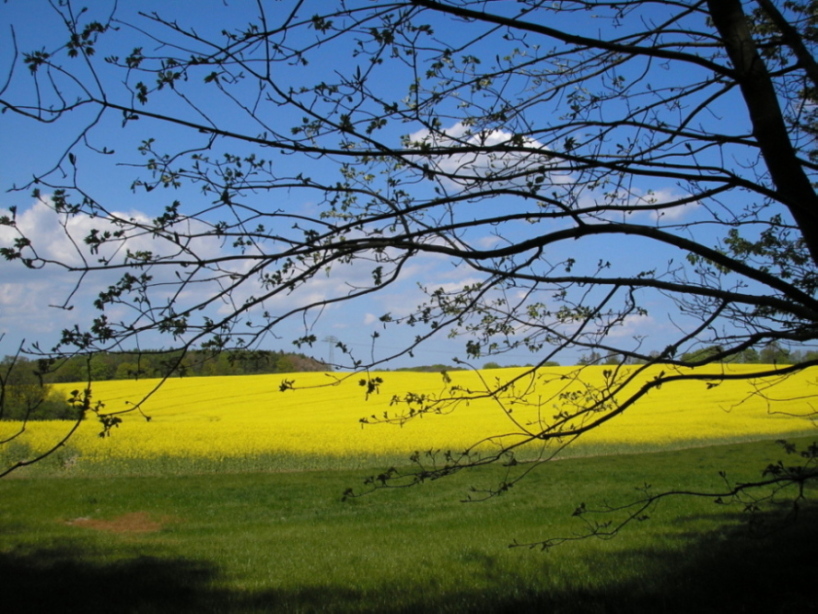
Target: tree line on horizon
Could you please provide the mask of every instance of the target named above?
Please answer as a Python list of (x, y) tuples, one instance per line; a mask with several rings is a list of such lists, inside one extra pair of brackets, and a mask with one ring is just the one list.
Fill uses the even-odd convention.
[[(818, 359), (818, 351), (809, 349), (795, 350), (788, 348), (777, 342), (771, 342), (758, 350), (753, 347), (734, 353), (725, 354), (724, 347), (719, 345), (710, 345), (685, 353), (681, 357), (681, 361), (687, 365), (708, 364), (714, 362), (740, 364), (761, 364), (788, 365)], [(620, 354), (611, 354), (603, 355), (596, 351), (592, 351), (580, 358), (579, 364), (584, 365), (598, 364), (609, 365), (626, 363), (635, 364), (645, 364), (645, 360), (631, 360), (627, 357)], [(659, 352), (654, 352), (650, 354), (658, 359)]]
[(62, 361), (32, 360), (22, 356), (6, 356), (0, 359), (0, 420), (29, 420), (76, 419), (78, 411), (52, 386), (57, 383), (90, 382), (113, 380), (267, 374), (327, 370), (332, 368), (323, 362), (299, 353), (289, 353), (282, 351), (236, 349), (217, 352), (206, 350), (177, 351), (107, 352), (73, 356)]

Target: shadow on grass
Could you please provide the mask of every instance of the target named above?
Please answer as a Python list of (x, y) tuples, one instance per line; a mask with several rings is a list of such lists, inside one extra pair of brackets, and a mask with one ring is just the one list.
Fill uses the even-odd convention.
[(0, 553), (0, 578), (5, 588), (0, 592), (0, 610), (6, 614), (57, 612), (132, 612), (136, 613), (237, 612), (464, 612), (659, 613), (663, 612), (734, 613), (818, 612), (818, 593), (815, 588), (818, 575), (818, 513), (814, 512), (766, 537), (748, 536), (746, 527), (685, 536), (691, 545), (679, 550), (657, 549), (623, 551), (599, 562), (600, 574), (618, 565), (644, 570), (631, 580), (600, 590), (571, 589), (552, 593), (547, 584), (547, 568), (559, 559), (550, 554), (531, 553), (531, 557), (542, 557), (543, 584), (526, 584), (507, 569), (498, 569), (495, 558), (483, 555), (479, 565), (498, 580), (496, 586), (481, 594), (470, 592), (437, 594), (419, 587), (414, 593), (389, 594), (388, 589), (376, 595), (341, 587), (304, 587), (296, 591), (271, 590), (254, 592), (233, 588), (217, 588), (223, 583), (219, 570), (208, 562), (152, 557), (139, 557), (104, 563), (95, 562), (73, 544), (29, 553)]
[[(467, 595), (448, 595), (437, 604), (426, 604), (425, 611), (462, 611), (483, 614), (496, 612), (582, 614), (648, 614), (672, 613), (721, 614), (725, 613), (766, 614), (818, 613), (818, 509), (813, 509), (796, 523), (782, 524), (780, 515), (768, 516), (770, 533), (749, 532), (745, 517), (737, 514), (732, 518), (722, 512), (715, 517), (721, 522), (739, 520), (728, 529), (678, 536), (687, 545), (682, 548), (643, 548), (621, 551), (594, 562), (591, 572), (610, 577), (612, 568), (621, 567), (641, 570), (626, 581), (617, 582), (603, 589), (570, 588), (553, 593), (546, 587), (524, 586), (506, 570), (495, 570), (495, 559), (487, 556), (481, 564), (486, 574), (501, 578), (509, 585), (516, 585), (515, 597)], [(544, 556), (543, 573), (559, 559), (556, 551), (542, 554), (534, 550), (530, 556)], [(459, 602), (472, 604), (459, 610), (450, 606)], [(682, 519), (686, 523), (701, 519)]]
[(87, 559), (74, 544), (21, 554), (0, 553), (0, 578), (4, 587), (0, 594), (0, 612), (7, 614), (84, 613), (117, 613), (268, 612), (317, 611), (332, 603), (346, 604), (355, 603), (359, 596), (354, 592), (341, 589), (307, 588), (295, 595), (278, 593), (274, 591), (255, 593), (234, 589), (214, 588), (220, 578), (219, 569), (207, 562), (145, 556), (106, 563), (96, 563)]
[[(641, 576), (618, 585), (605, 592), (558, 596), (552, 603), (562, 611), (579, 612), (636, 612), (757, 613), (762, 614), (803, 612), (818, 612), (818, 593), (815, 588), (818, 577), (818, 514), (814, 511), (793, 524), (782, 524), (780, 516), (769, 517), (768, 532), (762, 534), (749, 530), (746, 517), (737, 515), (732, 519), (738, 522), (730, 528), (704, 533), (692, 533), (680, 536), (686, 545), (678, 549), (654, 548), (639, 548), (616, 555), (615, 564), (644, 570)], [(728, 516), (719, 513), (718, 521), (728, 520)], [(682, 519), (686, 523), (695, 519)]]

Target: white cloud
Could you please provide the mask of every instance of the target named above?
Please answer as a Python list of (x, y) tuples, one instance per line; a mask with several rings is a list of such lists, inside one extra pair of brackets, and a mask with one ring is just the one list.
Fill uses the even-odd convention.
[(663, 188), (652, 190), (644, 190), (636, 187), (609, 192), (604, 194), (590, 193), (583, 196), (580, 203), (581, 208), (586, 209), (602, 208), (599, 212), (591, 214), (594, 222), (620, 222), (637, 223), (649, 220), (655, 223), (676, 223), (694, 214), (701, 204), (698, 200), (690, 200), (691, 194), (680, 193), (674, 188)]
[(512, 151), (500, 149), (491, 152), (492, 147), (505, 144), (510, 145), (514, 135), (504, 130), (474, 130), (459, 121), (449, 128), (433, 133), (426, 129), (409, 134), (408, 141), (410, 147), (420, 148), (424, 147), (461, 149), (448, 155), (418, 156), (418, 160), (426, 162), (435, 170), (444, 175), (439, 181), (448, 187), (456, 186), (468, 190), (478, 189), (484, 182), (495, 188), (501, 187), (506, 181), (510, 185), (525, 186), (527, 182), (536, 180), (547, 186), (569, 183), (572, 177), (566, 169), (557, 170), (547, 147), (535, 140), (525, 137), (519, 142), (519, 146), (525, 149)]
[[(81, 214), (68, 216), (56, 212), (50, 199), (44, 198), (17, 215), (15, 224), (20, 233), (9, 227), (0, 227), (0, 244), (7, 245), (21, 234), (32, 241), (32, 250), (26, 250), (24, 257), (36, 257), (65, 269), (87, 266), (99, 266), (102, 260), (112, 264), (124, 263), (128, 252), (149, 251), (160, 257), (167, 258), (182, 254), (183, 250), (176, 244), (142, 228), (152, 226), (151, 218), (140, 212), (112, 212), (109, 216)], [(190, 240), (187, 247), (205, 259), (222, 251), (220, 240), (214, 236), (198, 236)], [(196, 220), (180, 223), (179, 228), (180, 233), (202, 235), (210, 230), (209, 226)], [(111, 235), (96, 251), (84, 240), (95, 231), (100, 235), (107, 233)], [(118, 239), (114, 233), (124, 230), (124, 235)], [(9, 215), (8, 211), (0, 211), (3, 215)]]
[[(671, 207), (652, 211), (651, 215), (654, 220), (671, 221), (677, 221), (687, 217), (697, 210), (702, 205), (698, 200), (675, 205)], [(678, 194), (672, 189), (659, 189), (649, 195), (649, 201), (658, 204), (669, 204), (688, 199), (690, 194)]]
[[(100, 313), (91, 305), (99, 293), (118, 281), (126, 269), (106, 266), (124, 264), (128, 252), (149, 251), (161, 257), (170, 258), (181, 255), (184, 251), (172, 242), (142, 230), (140, 225), (150, 225), (151, 219), (141, 212), (115, 212), (110, 217), (81, 215), (67, 216), (56, 212), (49, 198), (44, 198), (16, 215), (14, 228), (7, 226), (0, 227), (0, 246), (10, 246), (16, 238), (23, 236), (31, 241), (31, 248), (24, 248), (22, 256), (32, 260), (35, 268), (27, 268), (19, 261), (0, 261), (0, 332), (6, 335), (5, 343), (16, 344), (24, 337), (30, 342), (43, 337), (50, 346), (60, 331), (74, 325), (86, 326)], [(138, 276), (141, 270), (152, 275), (156, 291), (152, 297), (153, 305), (160, 305), (167, 301), (180, 279), (175, 275), (179, 267), (162, 266), (130, 271)], [(212, 236), (202, 236), (190, 240), (188, 248), (194, 248), (199, 256), (206, 258), (222, 254), (224, 250), (219, 239)], [(83, 241), (94, 229), (100, 234), (126, 230), (122, 238), (112, 237), (95, 251)], [(123, 306), (114, 305), (106, 308), (105, 315), (113, 322), (135, 316), (136, 312)], [(177, 298), (180, 303), (199, 300), (207, 284), (181, 292)], [(189, 233), (206, 233), (208, 226), (200, 222), (193, 222), (185, 227)], [(124, 225), (117, 225), (116, 219), (124, 220)], [(12, 215), (7, 211), (0, 211), (1, 215)]]
[(632, 314), (625, 317), (622, 323), (610, 331), (608, 336), (612, 338), (627, 338), (648, 336), (653, 332), (657, 325), (656, 319), (649, 315)]
[(365, 326), (369, 326), (378, 322), (379, 321), (379, 317), (371, 313), (366, 313), (364, 316), (363, 323)]
[(490, 249), (494, 247), (499, 243), (505, 239), (496, 235), (487, 235), (477, 239), (474, 244), (482, 249), (486, 250)]

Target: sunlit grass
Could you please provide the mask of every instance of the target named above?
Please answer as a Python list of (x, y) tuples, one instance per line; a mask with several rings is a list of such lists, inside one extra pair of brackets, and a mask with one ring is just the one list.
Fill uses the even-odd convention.
[[(805, 504), (803, 524), (779, 529), (770, 539), (748, 538), (741, 505), (716, 505), (712, 498), (670, 498), (650, 512), (650, 520), (631, 526), (613, 541), (589, 540), (564, 544), (548, 551), (506, 547), (514, 540), (526, 542), (581, 533), (585, 526), (570, 514), (579, 502), (618, 504), (639, 496), (634, 487), (649, 481), (657, 491), (672, 488), (719, 489), (721, 470), (740, 482), (755, 479), (762, 468), (782, 455), (781, 447), (768, 442), (659, 453), (576, 459), (541, 465), (511, 491), (481, 503), (460, 503), (471, 486), (481, 487), (505, 479), (504, 467), (486, 467), (409, 489), (396, 489), (342, 502), (341, 489), (360, 482), (361, 472), (334, 471), (60, 479), (44, 478), (0, 480), (0, 570), (9, 587), (4, 604), (11, 611), (257, 612), (591, 612), (616, 610), (621, 612), (784, 611), (782, 594), (795, 612), (813, 603), (815, 524)], [(143, 532), (127, 520), (137, 514), (154, 525)]]

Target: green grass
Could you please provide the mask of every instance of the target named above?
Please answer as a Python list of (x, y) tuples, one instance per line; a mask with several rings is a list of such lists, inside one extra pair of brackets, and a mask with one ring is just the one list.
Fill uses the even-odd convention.
[[(32, 477), (0, 481), (0, 571), (3, 612), (420, 612), (635, 612), (814, 611), (813, 584), (818, 568), (814, 555), (818, 526), (813, 510), (806, 509), (800, 522), (766, 537), (750, 536), (739, 506), (717, 506), (709, 498), (668, 500), (652, 511), (650, 520), (628, 528), (615, 539), (572, 542), (546, 552), (506, 546), (514, 539), (524, 542), (579, 532), (583, 527), (570, 514), (578, 503), (624, 502), (638, 494), (634, 488), (648, 481), (657, 489), (718, 487), (720, 469), (738, 481), (756, 479), (762, 466), (781, 457), (780, 449), (769, 441), (659, 453), (564, 460), (541, 466), (507, 494), (481, 503), (460, 503), (471, 487), (495, 486), (507, 470), (495, 466), (409, 489), (388, 490), (342, 503), (340, 495), (346, 487), (358, 485), (365, 473), (340, 471), (222, 473), (133, 477)], [(138, 512), (162, 528), (152, 532), (113, 532), (89, 527), (88, 521), (113, 521)]]

